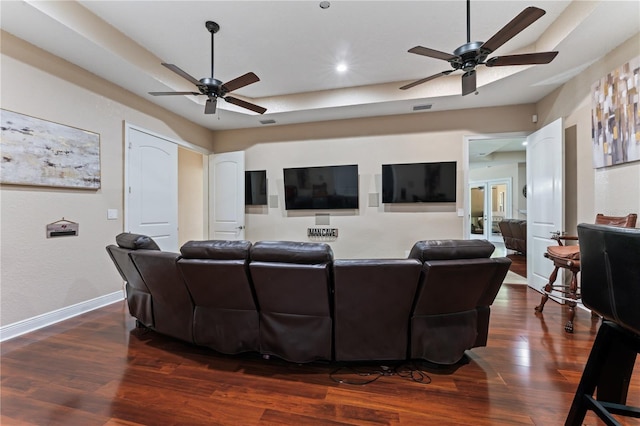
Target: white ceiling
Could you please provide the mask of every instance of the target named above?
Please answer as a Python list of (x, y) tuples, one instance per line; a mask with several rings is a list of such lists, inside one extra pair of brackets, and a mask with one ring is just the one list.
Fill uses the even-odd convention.
[[(448, 62), (408, 53), (407, 49), (420, 45), (449, 53), (466, 42), (466, 1), (331, 1), (329, 9), (319, 8), (320, 0), (288, 1), (0, 1), (1, 28), (200, 125), (216, 130), (263, 126), (259, 120), (276, 120), (276, 125), (411, 113), (416, 105), (432, 104), (431, 111), (527, 103), (539, 100), (640, 30), (640, 3), (636, 1), (471, 1), (471, 41), (486, 41), (527, 6), (538, 6), (548, 13), (497, 50), (493, 56), (551, 50), (561, 52), (551, 64), (528, 67), (478, 67), (478, 95), (460, 96), (460, 72), (402, 91), (400, 85), (450, 69)], [(263, 116), (220, 101), (217, 115), (203, 115), (205, 97), (178, 96), (152, 97), (147, 91), (194, 91), (193, 85), (159, 64), (163, 62), (173, 63), (197, 79), (211, 76), (210, 35), (204, 25), (207, 20), (217, 21), (221, 28), (215, 36), (215, 78), (225, 82), (253, 70), (262, 80), (233, 92), (235, 96), (268, 108)], [(350, 69), (344, 74), (337, 73), (334, 66), (343, 60)]]

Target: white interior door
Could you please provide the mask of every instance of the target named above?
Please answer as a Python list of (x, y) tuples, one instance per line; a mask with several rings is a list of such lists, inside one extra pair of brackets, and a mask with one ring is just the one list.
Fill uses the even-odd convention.
[(550, 238), (552, 233), (564, 230), (564, 147), (562, 119), (559, 119), (534, 133), (527, 138), (527, 245), (528, 285), (539, 291), (546, 284), (553, 269), (553, 263), (543, 256), (548, 246), (558, 244)]
[(125, 229), (129, 232), (142, 234), (152, 237), (163, 250), (176, 252), (178, 248), (178, 147), (175, 143), (135, 128), (127, 127), (128, 157), (127, 165), (126, 212), (126, 218)]
[(244, 233), (245, 205), (244, 201), (245, 187), (244, 151), (233, 152), (211, 155), (210, 159), (209, 176), (210, 180), (209, 187), (211, 191), (209, 211), (210, 215), (210, 238), (226, 240), (241, 240), (245, 238)]

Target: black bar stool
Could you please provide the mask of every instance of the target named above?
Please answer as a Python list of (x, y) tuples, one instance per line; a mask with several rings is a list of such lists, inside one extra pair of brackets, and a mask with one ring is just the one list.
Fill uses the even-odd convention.
[[(581, 425), (588, 410), (593, 410), (606, 425), (621, 425), (614, 415), (629, 417), (640, 418), (640, 408), (626, 405), (627, 392), (637, 354), (640, 350), (640, 228), (620, 228), (602, 225), (580, 224), (577, 229), (580, 242), (582, 300), (584, 305), (603, 318), (565, 423), (568, 426)], [(597, 390), (597, 398), (593, 397)]]

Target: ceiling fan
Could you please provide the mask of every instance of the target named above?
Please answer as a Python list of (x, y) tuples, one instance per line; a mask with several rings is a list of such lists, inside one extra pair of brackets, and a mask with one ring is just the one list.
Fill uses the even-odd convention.
[(227, 95), (228, 93), (258, 81), (260, 81), (256, 74), (250, 72), (224, 83), (214, 78), (214, 35), (220, 28), (218, 24), (212, 21), (207, 21), (205, 25), (207, 29), (211, 34), (211, 78), (207, 77), (197, 80), (174, 64), (162, 63), (162, 65), (194, 84), (198, 88), (199, 92), (149, 92), (149, 94), (154, 96), (177, 95), (194, 95), (192, 96), (206, 95), (208, 98), (205, 105), (204, 114), (214, 114), (216, 111), (217, 99), (221, 98), (230, 103), (255, 112), (263, 114), (267, 109), (243, 100)]
[(483, 65), (490, 67), (501, 66), (545, 64), (550, 63), (559, 52), (556, 51), (498, 56), (487, 59), (489, 55), (541, 17), (547, 12), (535, 7), (527, 7), (486, 42), (470, 42), (470, 0), (467, 0), (467, 43), (459, 47), (451, 54), (420, 46), (409, 49), (408, 52), (448, 61), (453, 68), (408, 84), (399, 88), (405, 90), (442, 76), (448, 75), (455, 71), (460, 70), (464, 71), (462, 78), (462, 96), (467, 95), (476, 91), (476, 66)]

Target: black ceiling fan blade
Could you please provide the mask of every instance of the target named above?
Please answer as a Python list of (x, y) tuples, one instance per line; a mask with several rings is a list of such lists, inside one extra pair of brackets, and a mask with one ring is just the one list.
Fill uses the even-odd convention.
[(444, 75), (448, 75), (454, 71), (455, 70), (448, 70), (437, 74), (421, 79), (400, 87), (401, 90), (405, 90), (429, 81), (435, 79)]
[(420, 46), (416, 46), (408, 50), (408, 52), (416, 54), (444, 60), (451, 62), (452, 61), (456, 62), (460, 60), (460, 57), (444, 52)]
[(215, 114), (216, 110), (217, 102), (217, 98), (209, 97), (206, 102), (205, 107), (204, 113), (207, 114)]
[(227, 93), (256, 82), (261, 81), (256, 74), (252, 72), (250, 72), (227, 82), (222, 85), (223, 90)]
[(237, 98), (229, 96), (227, 96), (223, 99), (228, 102), (252, 111), (256, 112), (260, 114), (263, 114), (267, 109)]
[(462, 77), (462, 95), (465, 96), (476, 91), (476, 70), (472, 70), (465, 72)]
[(176, 95), (195, 95), (193, 96), (201, 95), (201, 93), (195, 92), (147, 92), (151, 95), (156, 96)]
[(556, 51), (551, 51), (549, 52), (544, 52), (525, 54), (509, 55), (494, 57), (486, 61), (485, 65), (489, 67), (498, 66), (524, 65), (541, 64), (548, 64), (557, 56), (558, 52)]
[(490, 53), (497, 49), (526, 28), (545, 14), (546, 12), (542, 9), (534, 7), (527, 7), (518, 15), (481, 46), (480, 50)]
[(181, 69), (175, 65), (174, 64), (162, 63), (162, 65), (166, 67), (175, 73), (179, 75), (192, 83), (197, 86), (201, 86), (202, 84), (201, 82)]

